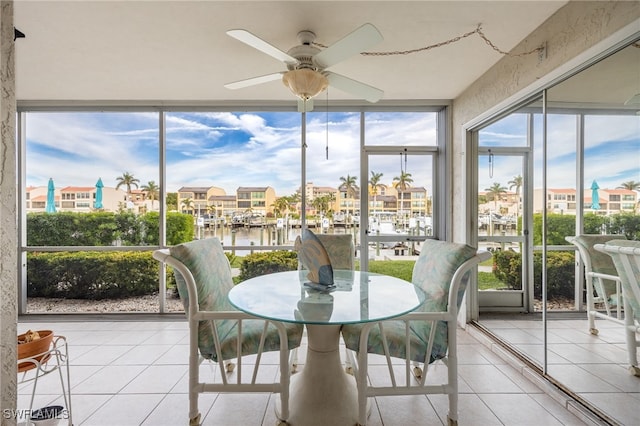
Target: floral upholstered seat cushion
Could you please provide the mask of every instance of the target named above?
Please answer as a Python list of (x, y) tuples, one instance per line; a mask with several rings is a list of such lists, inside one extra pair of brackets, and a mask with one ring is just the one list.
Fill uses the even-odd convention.
[[(170, 250), (170, 254), (184, 264), (190, 271), (194, 279), (198, 297), (197, 303), (200, 311), (237, 311), (229, 302), (227, 296), (233, 285), (230, 265), (218, 238), (208, 238), (174, 246)], [(201, 355), (205, 358), (217, 361), (214, 336), (214, 327), (216, 327), (221, 348), (222, 359), (235, 358), (237, 345), (238, 331), (238, 320), (223, 320), (215, 321), (207, 320), (199, 322), (198, 333), (198, 345)], [(260, 339), (264, 325), (264, 321), (258, 320), (245, 320), (242, 325), (243, 340), (242, 345), (243, 355), (257, 353)], [(294, 324), (287, 324), (288, 339), (289, 347), (293, 348), (299, 346), (302, 335), (302, 326)], [(177, 270), (175, 274), (178, 292), (188, 315), (189, 300), (186, 281)], [(275, 327), (270, 324), (265, 342), (264, 351), (279, 350), (279, 339)]]
[[(327, 252), (333, 270), (353, 270), (355, 266), (355, 248), (353, 238), (350, 234), (314, 234), (321, 243)], [(299, 268), (304, 269), (308, 269), (308, 265), (304, 264), (303, 260), (299, 257)], [(299, 237), (295, 240), (298, 241)]]
[[(466, 261), (476, 255), (476, 249), (467, 245), (434, 240), (426, 240), (423, 244), (420, 255), (413, 269), (412, 282), (423, 289), (426, 294), (426, 302), (415, 312), (447, 312), (449, 290), (453, 276), (458, 268)], [(446, 356), (448, 345), (447, 324), (443, 322), (438, 322), (433, 346), (428, 361), (426, 352), (432, 325), (424, 321), (411, 321), (410, 330), (411, 359), (420, 362), (432, 362)], [(405, 358), (406, 354), (405, 339), (405, 322), (390, 320), (383, 322), (384, 334), (388, 344), (391, 356)], [(343, 338), (348, 349), (358, 351), (359, 339), (362, 325), (345, 325), (342, 330)], [(379, 327), (373, 327), (369, 335), (368, 348), (368, 353), (384, 354), (381, 332)], [(466, 288), (468, 279), (468, 274), (464, 278), (458, 290), (457, 303), (459, 308)]]
[(307, 277), (311, 283), (320, 284), (326, 286), (334, 286), (334, 280), (333, 267), (329, 256), (323, 244), (312, 231), (308, 229), (304, 229), (299, 237), (297, 237), (294, 244), (294, 248), (298, 255), (299, 265), (304, 265), (308, 273)]
[(324, 246), (327, 252), (334, 270), (353, 270), (354, 268), (355, 247), (352, 235), (348, 234), (316, 234), (316, 236)]
[[(604, 244), (612, 240), (619, 240), (624, 238), (624, 235), (598, 235), (585, 234), (574, 237), (572, 242), (582, 250), (580, 251), (588, 254), (592, 272), (601, 273), (609, 275), (617, 276), (617, 271), (611, 258), (608, 254), (600, 252), (594, 249), (594, 245), (599, 244)], [(593, 286), (598, 296), (609, 300), (613, 303), (617, 302), (617, 298), (611, 298), (611, 296), (616, 294), (616, 282), (609, 280), (602, 280), (603, 286), (600, 285), (600, 279), (592, 279)]]

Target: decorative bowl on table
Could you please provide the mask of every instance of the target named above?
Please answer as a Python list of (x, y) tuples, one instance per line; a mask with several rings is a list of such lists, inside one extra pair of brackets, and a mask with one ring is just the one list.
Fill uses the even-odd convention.
[[(17, 355), (18, 361), (25, 359), (32, 359), (43, 364), (51, 355), (47, 353), (50, 349), (53, 338), (53, 332), (50, 330), (46, 330), (32, 331), (30, 330), (25, 333), (18, 335), (17, 340)], [(26, 371), (34, 368), (37, 364), (30, 361), (18, 363), (18, 372)]]

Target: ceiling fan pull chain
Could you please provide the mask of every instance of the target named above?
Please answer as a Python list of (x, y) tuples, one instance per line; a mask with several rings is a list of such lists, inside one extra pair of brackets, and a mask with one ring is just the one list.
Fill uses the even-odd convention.
[(405, 147), (404, 152), (404, 170), (406, 173), (407, 169), (407, 150)]
[(327, 161), (329, 158), (328, 154), (329, 152), (329, 108), (328, 104), (329, 94), (329, 89), (327, 86), (326, 93), (326, 145), (325, 149), (326, 159)]
[(488, 150), (489, 154), (489, 178), (493, 178), (494, 164), (494, 155), (491, 151), (490, 149)]

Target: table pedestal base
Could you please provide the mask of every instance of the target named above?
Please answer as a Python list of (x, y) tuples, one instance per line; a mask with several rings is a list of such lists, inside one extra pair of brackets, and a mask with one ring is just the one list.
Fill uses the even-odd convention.
[(354, 377), (345, 373), (340, 358), (339, 347), (340, 325), (307, 325), (308, 341), (308, 350), (305, 364), (301, 371), (291, 377), (289, 406), (290, 410), (289, 424), (293, 426), (352, 426), (356, 424), (358, 419), (358, 408), (356, 383)]

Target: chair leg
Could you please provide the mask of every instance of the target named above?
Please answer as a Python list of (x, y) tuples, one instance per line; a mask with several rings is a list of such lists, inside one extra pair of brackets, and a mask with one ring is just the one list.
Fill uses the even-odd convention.
[(201, 414), (199, 413), (194, 417), (189, 419), (189, 426), (200, 426), (200, 420)]
[(358, 425), (366, 425), (368, 419), (367, 404), (367, 397), (366, 392), (368, 376), (368, 368), (367, 357), (368, 355), (366, 351), (358, 352), (358, 362), (356, 382), (358, 397)]
[(587, 302), (587, 310), (589, 329), (590, 334), (594, 335), (598, 335), (598, 330), (595, 326), (595, 303), (593, 293), (594, 291), (592, 283), (592, 278), (587, 277), (587, 298), (586, 296)]
[(638, 343), (636, 339), (636, 333), (637, 329), (635, 325), (634, 314), (632, 309), (626, 298), (624, 300), (625, 320), (624, 318), (625, 326), (625, 337), (628, 357), (629, 371), (633, 376), (640, 376), (640, 368), (638, 367), (637, 354)]

